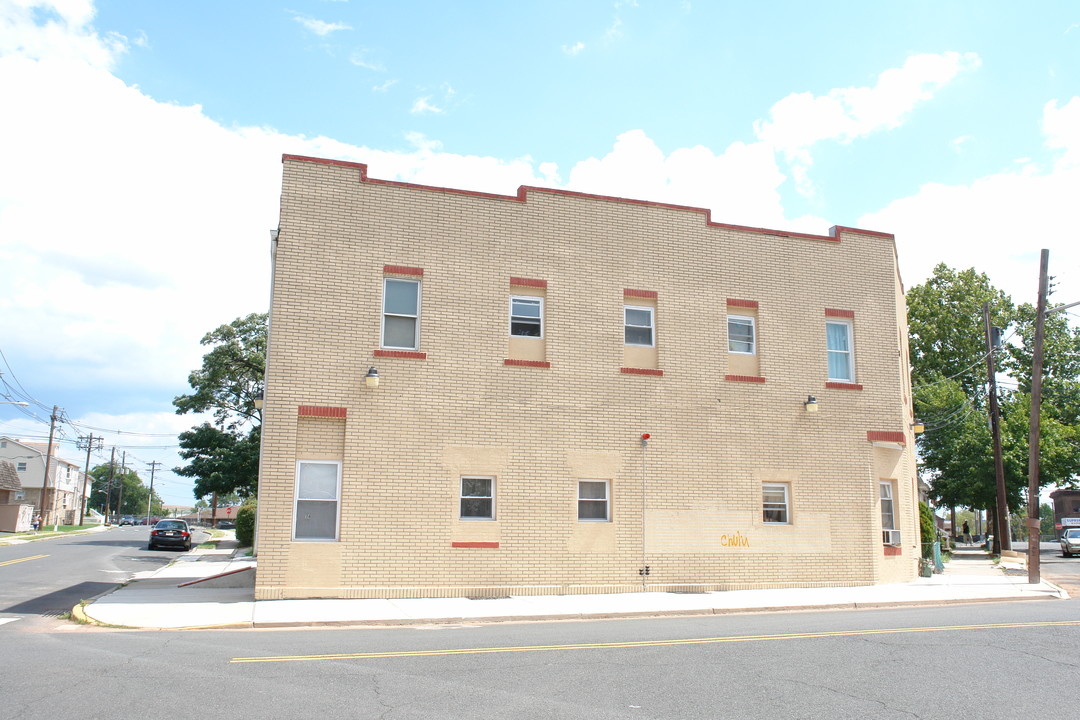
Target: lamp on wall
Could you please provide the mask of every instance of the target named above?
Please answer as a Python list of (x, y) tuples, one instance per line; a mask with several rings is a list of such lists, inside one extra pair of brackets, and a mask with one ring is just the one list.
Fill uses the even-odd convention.
[(818, 402), (816, 398), (812, 395), (808, 395), (806, 400), (804, 403), (804, 407), (807, 413), (814, 413), (818, 412)]
[(264, 391), (260, 388), (253, 400), (253, 405), (256, 410), (261, 411), (263, 408), (265, 403), (264, 398)]
[(914, 434), (921, 434), (925, 432), (925, 427), (923, 421), (917, 419), (911, 424)]
[(380, 377), (376, 368), (372, 365), (364, 377), (364, 382), (367, 387), (372, 388), (377, 388), (380, 383)]

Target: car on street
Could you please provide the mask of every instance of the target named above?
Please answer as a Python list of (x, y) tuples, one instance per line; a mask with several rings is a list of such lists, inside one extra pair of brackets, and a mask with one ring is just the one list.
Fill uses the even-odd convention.
[(1061, 549), (1064, 557), (1071, 557), (1075, 554), (1080, 554), (1080, 528), (1071, 528), (1063, 531), (1060, 540)]
[(119, 524), (120, 526), (129, 525), (134, 525), (135, 523), (134, 516), (126, 515), (121, 517)]
[(159, 520), (150, 531), (148, 549), (153, 550), (159, 547), (180, 547), (186, 550), (190, 550), (192, 545), (191, 536), (191, 530), (186, 521), (175, 519)]

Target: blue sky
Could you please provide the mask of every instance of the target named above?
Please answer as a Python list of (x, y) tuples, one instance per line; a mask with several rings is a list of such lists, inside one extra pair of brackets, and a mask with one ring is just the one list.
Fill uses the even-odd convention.
[[(622, 1), (528, 2), (220, 1), (0, 0), (0, 86), (7, 109), (0, 117), (0, 352), (0, 372), (47, 408), (56, 403), (77, 426), (65, 426), (65, 442), (96, 427), (140, 461), (179, 465), (170, 439), (197, 419), (171, 413), (171, 402), (202, 357), (198, 339), (211, 328), (268, 305), (268, 233), (276, 224), (282, 152), (368, 162), (371, 176), (506, 193), (525, 183), (707, 207), (718, 221), (820, 233), (836, 223), (895, 233), (905, 284), (921, 283), (936, 262), (982, 270), (1019, 302), (1034, 301), (1039, 247), (1049, 247), (1061, 303), (1080, 299), (1080, 255), (1075, 216), (1080, 187), (1080, 4), (1073, 2), (678, 2)], [(0, 434), (39, 438), (46, 430), (37, 418), (0, 404)], [(191, 482), (164, 474), (166, 500), (188, 502)]]

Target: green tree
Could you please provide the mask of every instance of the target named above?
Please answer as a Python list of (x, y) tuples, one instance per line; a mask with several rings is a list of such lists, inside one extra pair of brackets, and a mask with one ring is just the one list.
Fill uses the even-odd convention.
[(267, 334), (267, 314), (250, 314), (218, 328), (204, 336), (201, 343), (212, 348), (203, 356), (202, 367), (188, 375), (193, 393), (178, 396), (173, 400), (178, 414), (212, 412), (216, 424), (204, 423), (179, 435), (181, 457), (191, 462), (174, 470), (178, 475), (196, 478), (194, 496), (200, 498), (215, 492), (220, 496), (236, 493), (245, 498), (256, 493), (261, 422), (261, 410), (254, 405), (263, 385)]
[(218, 425), (230, 431), (244, 425), (261, 425), (261, 411), (255, 407), (255, 401), (263, 385), (267, 336), (267, 314), (253, 313), (221, 326), (204, 336), (201, 345), (213, 347), (204, 355), (201, 369), (190, 373), (188, 380), (194, 392), (176, 397), (173, 402), (178, 414), (193, 412), (212, 412)]
[(227, 495), (234, 493), (243, 498), (254, 495), (257, 488), (260, 436), (261, 427), (254, 427), (244, 434), (226, 431), (205, 423), (179, 435), (180, 457), (191, 462), (186, 466), (174, 468), (174, 472), (181, 476), (195, 478), (194, 494), (197, 499), (217, 492), (220, 504), (224, 504)]

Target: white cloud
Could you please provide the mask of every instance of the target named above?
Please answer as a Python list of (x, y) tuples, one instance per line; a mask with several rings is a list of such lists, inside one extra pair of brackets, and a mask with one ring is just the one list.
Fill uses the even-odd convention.
[(320, 36), (325, 36), (335, 31), (348, 30), (352, 30), (351, 26), (345, 23), (337, 22), (328, 22), (305, 16), (295, 15), (294, 20), (302, 25), (308, 30)]
[(667, 156), (642, 130), (632, 130), (619, 136), (611, 152), (603, 158), (592, 158), (579, 162), (572, 168), (567, 185), (570, 189), (637, 199), (644, 199), (713, 209), (713, 219), (721, 222), (823, 232), (827, 229), (825, 222), (815, 218), (785, 219), (778, 189), (785, 179), (776, 164), (774, 150), (764, 143), (734, 143), (719, 155), (702, 146), (677, 149)]
[(812, 163), (810, 149), (815, 143), (825, 140), (847, 143), (875, 132), (898, 127), (917, 105), (932, 98), (938, 90), (962, 73), (978, 67), (982, 61), (973, 53), (946, 52), (941, 54), (922, 54), (909, 57), (901, 67), (888, 69), (879, 75), (874, 87), (854, 87), (834, 89), (824, 95), (816, 96), (809, 92), (791, 94), (772, 106), (767, 120), (758, 120), (754, 126), (757, 137), (782, 152), (790, 164), (800, 189), (805, 194), (813, 194), (807, 173)]
[(562, 47), (562, 52), (567, 55), (571, 56), (575, 56), (582, 52), (585, 48), (585, 44), (579, 41), (570, 46), (564, 45)]
[(368, 50), (355, 50), (350, 55), (349, 59), (350, 63), (356, 66), (376, 71), (384, 71), (385, 69), (381, 63), (367, 59)]
[(1030, 162), (1011, 169), (983, 177), (965, 185), (926, 184), (914, 195), (891, 202), (887, 207), (859, 219), (860, 226), (896, 233), (903, 276), (908, 287), (923, 281), (939, 261), (958, 268), (975, 267), (1019, 303), (1036, 301), (1040, 248), (1050, 249), (1050, 272), (1058, 277), (1060, 302), (1080, 301), (1080, 280), (1075, 271), (1080, 265), (1080, 246), (1070, 228), (1074, 227), (1076, 199), (1080, 192), (1080, 97), (1075, 97), (1059, 108), (1055, 101), (1044, 107), (1045, 144), (1060, 154), (1051, 167), (1042, 168)]
[(445, 113), (443, 109), (430, 103), (430, 96), (422, 96), (424, 97), (417, 98), (410, 109), (410, 113), (415, 114), (424, 114), (428, 113), (435, 114), (440, 114)]
[(385, 92), (399, 81), (396, 79), (392, 79), (378, 85), (373, 86), (372, 90), (376, 92)]

